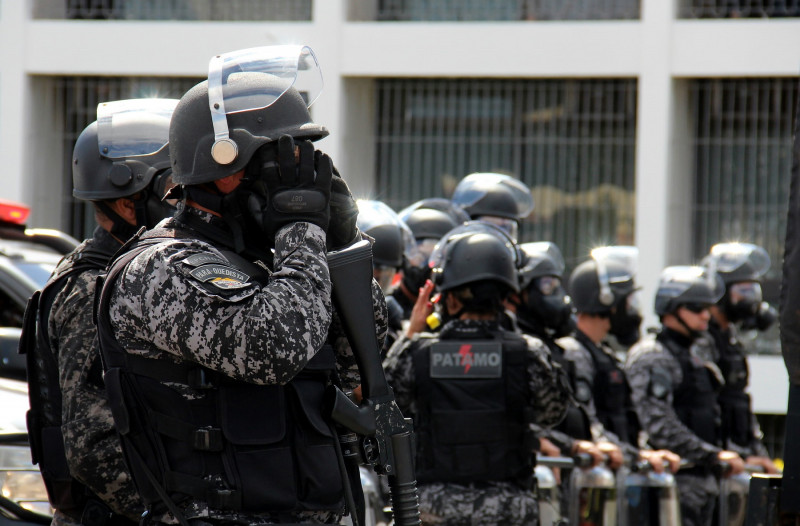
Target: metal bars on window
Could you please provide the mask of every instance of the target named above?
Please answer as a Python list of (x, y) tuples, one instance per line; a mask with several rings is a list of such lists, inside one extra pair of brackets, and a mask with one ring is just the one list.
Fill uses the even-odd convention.
[(636, 19), (640, 18), (640, 0), (435, 0), (349, 0), (350, 19), (361, 21), (511, 21), (538, 20), (605, 20)]
[[(62, 113), (58, 121), (63, 122), (62, 140), (63, 148), (63, 178), (65, 188), (72, 189), (72, 153), (76, 140), (85, 127), (96, 119), (96, 111), (98, 103), (107, 101), (145, 97), (179, 98), (191, 87), (203, 79), (175, 78), (147, 78), (143, 77), (123, 78), (97, 77), (67, 77), (57, 79), (53, 84), (57, 106)], [(67, 212), (66, 224), (68, 232), (77, 238), (82, 239), (90, 235), (95, 225), (92, 207), (84, 201), (71, 199)]]
[(183, 20), (206, 21), (311, 21), (312, 0), (65, 0), (34, 0), (34, 18), (43, 19), (123, 20)]
[(636, 81), (632, 79), (600, 80), (473, 80), (387, 79), (377, 81), (377, 187), (381, 193), (376, 196), (397, 210), (424, 197), (449, 197), (461, 177), (473, 172), (490, 171), (511, 174), (531, 187), (536, 205), (534, 212), (521, 224), (521, 241), (550, 240), (559, 245), (570, 264), (584, 260), (592, 246), (603, 243), (629, 244), (633, 242), (634, 222), (634, 167), (636, 108)]
[[(694, 256), (698, 260), (707, 253), (712, 244), (727, 241), (746, 241), (762, 246), (770, 253), (772, 265), (763, 284), (765, 300), (777, 305), (788, 202), (787, 198), (792, 160), (792, 138), (798, 83), (794, 78), (760, 78), (756, 79), (698, 79), (691, 82), (689, 91), (693, 130), (692, 147), (694, 153), (695, 193), (693, 207), (694, 233), (693, 244)], [(772, 338), (766, 337), (754, 342), (755, 346), (778, 346)]]
[(727, 18), (767, 18), (800, 17), (800, 0), (682, 0), (679, 9), (679, 17), (684, 18), (710, 18), (714, 19)]

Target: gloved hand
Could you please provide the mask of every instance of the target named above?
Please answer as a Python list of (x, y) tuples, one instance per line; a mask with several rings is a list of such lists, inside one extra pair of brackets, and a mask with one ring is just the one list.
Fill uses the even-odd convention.
[(332, 164), (329, 158), (315, 162), (314, 147), (310, 141), (299, 141), (296, 152), (294, 139), (288, 135), (283, 135), (269, 148), (265, 148), (262, 154), (261, 174), (269, 195), (269, 201), (266, 212), (274, 235), (281, 227), (294, 222), (310, 222), (327, 231), (330, 215), (329, 203), (331, 190)]
[(333, 173), (331, 187), (330, 207), (331, 219), (327, 233), (327, 250), (335, 250), (348, 245), (354, 241), (358, 233), (357, 224), (358, 209), (355, 201), (345, 181), (341, 177), (328, 156), (320, 151), (315, 151), (315, 167), (322, 163), (331, 163)]

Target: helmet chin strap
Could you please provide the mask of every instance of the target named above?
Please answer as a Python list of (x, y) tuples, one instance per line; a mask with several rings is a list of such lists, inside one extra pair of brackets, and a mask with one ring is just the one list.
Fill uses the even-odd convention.
[(693, 340), (697, 338), (701, 335), (701, 332), (693, 329), (689, 327), (687, 323), (683, 319), (681, 315), (680, 315), (678, 311), (675, 311), (674, 316), (683, 327), (688, 331), (689, 335)]
[(118, 214), (104, 201), (97, 201), (96, 203), (98, 208), (112, 221), (112, 227), (109, 232), (118, 240), (123, 243), (132, 237), (138, 230), (137, 226), (129, 223)]

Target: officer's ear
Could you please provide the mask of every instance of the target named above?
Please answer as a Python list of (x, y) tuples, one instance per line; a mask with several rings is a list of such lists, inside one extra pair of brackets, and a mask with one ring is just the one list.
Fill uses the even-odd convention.
[(459, 312), (463, 307), (463, 305), (451, 291), (442, 291), (443, 298), (445, 302), (445, 307), (447, 308), (448, 314), (453, 315)]
[(136, 211), (133, 199), (123, 197), (115, 200), (109, 204), (112, 210), (127, 222), (132, 225), (137, 225)]

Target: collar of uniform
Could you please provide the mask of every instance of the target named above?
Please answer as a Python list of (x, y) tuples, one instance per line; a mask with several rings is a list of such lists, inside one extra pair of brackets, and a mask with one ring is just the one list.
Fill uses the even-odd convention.
[(91, 244), (94, 249), (104, 253), (108, 253), (109, 257), (116, 253), (122, 245), (119, 241), (115, 238), (106, 230), (99, 226), (97, 226), (92, 234)]
[(667, 327), (663, 327), (659, 337), (670, 340), (687, 349), (690, 347), (694, 339), (690, 336), (687, 336)]
[(497, 320), (452, 320), (446, 323), (441, 329), (440, 334), (440, 339), (456, 339), (460, 338), (475, 339), (484, 339), (491, 336), (491, 334), (499, 330), (499, 325)]

